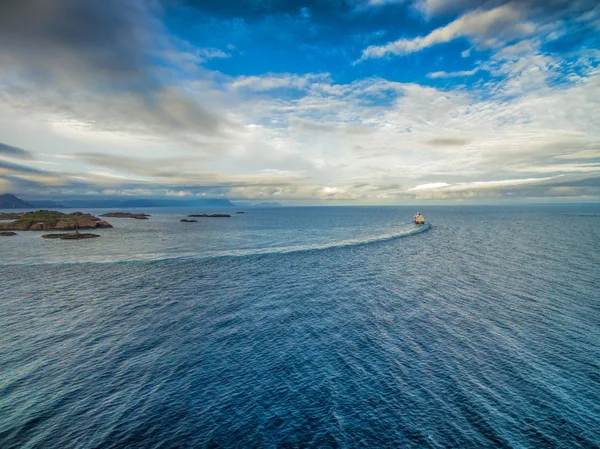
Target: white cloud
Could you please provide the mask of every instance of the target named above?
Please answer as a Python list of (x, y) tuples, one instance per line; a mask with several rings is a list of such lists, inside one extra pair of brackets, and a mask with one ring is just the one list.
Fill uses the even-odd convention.
[[(560, 173), (592, 172), (597, 169), (593, 165), (573, 164), (567, 154), (580, 152), (584, 142), (599, 137), (595, 124), (593, 99), (600, 91), (590, 77), (585, 84), (579, 82), (557, 89), (550, 88), (543, 77), (540, 81), (545, 88), (528, 91), (525, 95), (507, 99), (509, 88), (527, 67), (513, 67), (511, 71), (507, 65), (503, 79), (495, 80), (495, 90), (480, 98), (476, 92), (445, 91), (409, 83), (397, 83), (379, 79), (369, 79), (347, 84), (335, 84), (324, 79), (307, 85), (301, 97), (264, 99), (241, 105), (239, 113), (265, 125), (259, 126), (262, 140), (278, 143), (277, 151), (287, 151), (312, 162), (313, 166), (303, 171), (302, 186), (286, 187), (272, 191), (280, 198), (320, 198), (332, 196), (372, 201), (400, 199), (414, 193), (453, 184), (450, 179), (462, 178), (468, 185), (459, 189), (482, 192), (505, 185), (517, 189), (541, 178), (520, 177), (524, 174), (531, 176)], [(499, 172), (505, 174), (508, 182), (492, 184), (473, 183), (469, 180), (498, 176)], [(579, 119), (570, 119), (571, 108), (580, 108)], [(547, 162), (557, 154), (565, 154), (565, 160), (557, 159)], [(561, 111), (560, 118), (548, 112), (550, 103), (552, 111)], [(387, 100), (381, 103), (371, 101), (365, 102), (366, 98)], [(557, 147), (559, 141), (573, 149)], [(436, 183), (422, 181), (437, 177)], [(261, 198), (268, 193), (262, 188)], [(548, 63), (547, 70), (552, 70), (553, 65)], [(328, 186), (319, 189), (318, 183)]]
[[(411, 83), (398, 83), (376, 78), (338, 85), (321, 75), (306, 75), (301, 92), (293, 96), (268, 96), (266, 91), (248, 89), (240, 97), (235, 89), (225, 86), (222, 95), (234, 97), (236, 121), (246, 124), (244, 132), (230, 135), (219, 147), (221, 151), (204, 154), (196, 160), (184, 152), (175, 158), (170, 150), (154, 148), (169, 158), (149, 159), (141, 153), (137, 157), (85, 157), (95, 175), (86, 175), (81, 180), (101, 185), (136, 184), (142, 189), (158, 189), (162, 192), (200, 194), (210, 186), (209, 195), (224, 194), (233, 198), (328, 200), (353, 200), (366, 202), (407, 201), (411, 198), (434, 199), (480, 198), (501, 195), (508, 186), (515, 195), (540, 179), (558, 173), (593, 173), (600, 169), (594, 160), (596, 148), (591, 141), (600, 140), (596, 103), (600, 94), (600, 74), (593, 74), (558, 89), (547, 87), (507, 99), (504, 87), (520, 76), (521, 70), (505, 67), (507, 79), (496, 80), (493, 95), (478, 96), (476, 92), (442, 90)], [(536, 190), (535, 195), (563, 195), (566, 189)], [(474, 181), (502, 176), (508, 181), (488, 183)], [(69, 163), (76, 164), (82, 157), (67, 154)], [(287, 75), (269, 74), (265, 78), (283, 78)], [(257, 76), (254, 82), (260, 85), (263, 81)]]
[[(600, 116), (596, 113), (600, 95), (598, 55), (588, 50), (568, 59), (541, 54), (539, 38), (531, 38), (494, 52), (490, 61), (478, 63), (476, 69), (459, 72), (433, 72), (431, 78), (474, 75), (479, 69), (490, 72), (491, 82), (448, 90), (372, 77), (349, 83), (337, 83), (327, 74), (268, 73), (264, 75), (232, 78), (202, 69), (197, 79), (180, 83), (178, 96), (162, 85), (161, 93), (153, 95), (159, 106), (149, 117), (139, 99), (126, 96), (104, 99), (95, 95), (80, 105), (70, 99), (41, 92), (42, 114), (29, 97), (19, 98), (20, 104), (6, 102), (0, 113), (0, 134), (41, 156), (59, 158), (63, 172), (26, 173), (4, 168), (5, 176), (81, 191), (83, 186), (95, 191), (140, 192), (168, 195), (226, 195), (233, 198), (328, 200), (353, 200), (371, 202), (434, 198), (462, 198), (506, 195), (539, 195), (594, 194), (578, 185), (541, 185), (557, 179), (572, 180), (575, 174), (593, 176), (599, 169), (597, 143), (600, 139)], [(462, 16), (423, 44), (433, 45), (453, 36), (468, 36), (478, 45), (488, 45), (487, 31)], [(238, 126), (214, 136), (210, 132), (219, 122), (204, 121), (202, 115), (188, 114), (187, 107), (198, 102)], [(486, 21), (494, 27), (509, 19), (523, 25), (523, 16), (502, 11)], [(64, 108), (50, 115), (54, 102)], [(22, 111), (35, 110), (46, 119)], [(36, 140), (26, 141), (36, 128)], [(499, 9), (472, 13), (490, 14)], [(8, 183), (0, 179), (0, 188)]]
[(204, 60), (207, 60), (217, 58), (227, 58), (231, 57), (231, 55), (226, 53), (219, 49), (213, 48), (204, 48), (202, 49), (198, 49), (196, 52), (197, 55)]
[(285, 74), (269, 74), (262, 76), (242, 76), (237, 78), (231, 83), (231, 87), (235, 89), (247, 89), (257, 91), (264, 91), (276, 89), (305, 89), (316, 82), (329, 80), (329, 74), (309, 74), (305, 75)]
[(512, 4), (507, 4), (488, 10), (480, 9), (468, 13), (455, 20), (446, 26), (436, 29), (424, 37), (418, 37), (410, 39), (405, 38), (380, 46), (370, 46), (364, 50), (361, 59), (380, 58), (390, 55), (404, 55), (417, 52), (436, 45), (452, 41), (461, 37), (468, 37), (481, 47), (495, 47), (503, 43), (532, 34), (535, 29), (534, 25), (526, 21), (524, 10), (515, 8)]
[(194, 194), (190, 191), (186, 191), (180, 190), (179, 191), (167, 190), (166, 195), (166, 196), (179, 197), (186, 197), (191, 196)]
[(341, 194), (345, 193), (345, 190), (341, 188), (337, 187), (325, 187), (324, 189), (323, 187), (323, 192), (327, 195), (333, 195), (343, 193)]
[(474, 188), (493, 188), (503, 186), (514, 186), (545, 181), (552, 179), (556, 179), (558, 177), (547, 177), (545, 178), (536, 178), (514, 179), (491, 181), (480, 181), (451, 184), (443, 183), (431, 183), (417, 186), (407, 191), (430, 190), (454, 190), (454, 191)]
[(449, 186), (450, 184), (442, 182), (437, 182), (435, 183), (430, 183), (418, 185), (412, 188), (407, 190), (407, 192), (411, 192), (415, 191), (426, 190), (437, 189)]
[(465, 71), (449, 72), (441, 71), (429, 73), (426, 77), (434, 79), (441, 78), (447, 78), (467, 76), (471, 76), (475, 74), (481, 70), (478, 66), (477, 68), (471, 70)]

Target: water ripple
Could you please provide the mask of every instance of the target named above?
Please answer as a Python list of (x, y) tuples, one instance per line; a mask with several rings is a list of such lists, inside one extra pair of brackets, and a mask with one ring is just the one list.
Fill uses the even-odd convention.
[[(298, 242), (303, 249), (245, 256), (129, 263), (14, 265), (0, 267), (0, 340), (0, 448), (240, 447), (394, 447), (417, 448), (547, 447), (600, 448), (600, 343), (599, 224), (594, 217), (513, 211), (440, 209), (433, 230), (406, 238), (404, 228), (395, 233), (376, 232), (356, 236), (348, 228), (346, 237), (329, 242)], [(340, 209), (336, 212), (350, 222), (358, 211)], [(465, 221), (465, 214), (480, 218)], [(393, 208), (388, 218), (397, 220)]]

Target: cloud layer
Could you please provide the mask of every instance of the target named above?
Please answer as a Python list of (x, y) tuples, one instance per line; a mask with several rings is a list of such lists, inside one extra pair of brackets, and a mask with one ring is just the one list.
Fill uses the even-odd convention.
[[(431, 200), (493, 200), (501, 198), (596, 200), (600, 197), (600, 90), (599, 51), (600, 8), (591, 1), (457, 1), (435, 0), (307, 2), (188, 2), (146, 1), (121, 2), (9, 0), (0, 5), (0, 189), (32, 197), (61, 195), (226, 196), (237, 199), (321, 201), (325, 200), (387, 203)], [(399, 32), (393, 21), (404, 24)]]

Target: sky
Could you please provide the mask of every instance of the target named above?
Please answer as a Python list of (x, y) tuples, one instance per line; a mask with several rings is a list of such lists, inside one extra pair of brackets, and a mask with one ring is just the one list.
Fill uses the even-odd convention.
[(600, 3), (596, 0), (245, 0), (1, 0), (0, 5), (0, 192), (10, 192), (26, 198), (135, 197), (198, 197), (305, 204), (397, 204), (457, 202), (600, 201)]

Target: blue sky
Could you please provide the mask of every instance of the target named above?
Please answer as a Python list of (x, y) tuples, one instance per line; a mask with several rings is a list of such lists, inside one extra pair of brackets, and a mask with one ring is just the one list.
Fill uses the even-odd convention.
[(600, 3), (590, 0), (491, 0), (354, 0), (136, 1), (24, 0), (0, 3), (0, 190), (32, 198), (59, 196), (227, 197), (232, 199), (297, 203), (338, 203), (377, 204), (472, 201), (597, 201), (600, 197)]

